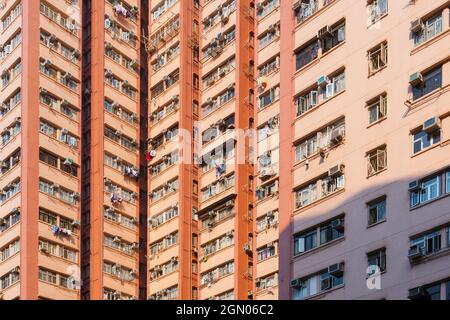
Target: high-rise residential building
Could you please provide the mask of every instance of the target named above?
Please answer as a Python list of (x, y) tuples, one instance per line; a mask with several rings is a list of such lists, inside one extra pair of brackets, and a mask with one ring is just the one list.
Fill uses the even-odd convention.
[(280, 299), (447, 299), (450, 290), (449, 272), (450, 178), (449, 165), (450, 111), (449, 14), (450, 0), (418, 1), (371, 0), (365, 1), (302, 1), (293, 4), (288, 1), (281, 4), (281, 74), (280, 151), (282, 155), (280, 177)]
[(143, 298), (141, 289), (146, 287), (139, 282), (140, 265), (143, 255), (145, 234), (141, 234), (141, 225), (146, 223), (146, 196), (142, 194), (146, 188), (146, 168), (143, 164), (143, 153), (139, 151), (145, 143), (146, 132), (140, 129), (146, 122), (146, 108), (140, 100), (147, 98), (141, 92), (146, 90), (145, 77), (146, 68), (141, 70), (141, 66), (146, 63), (141, 47), (145, 46), (141, 39), (141, 29), (143, 2), (135, 0), (125, 1), (85, 1), (83, 9), (83, 108), (82, 131), (82, 248), (82, 299), (134, 299)]
[(146, 156), (148, 161), (148, 215), (149, 219), (148, 246), (148, 283), (147, 298), (153, 300), (198, 299), (198, 267), (197, 256), (198, 230), (196, 217), (198, 209), (198, 166), (194, 165), (192, 154), (194, 147), (194, 126), (199, 116), (200, 65), (199, 56), (199, 4), (195, 1), (150, 1), (149, 28), (147, 47), (149, 54), (148, 64), (149, 76), (149, 106), (148, 147)]
[(253, 1), (233, 0), (222, 1), (211, 0), (203, 3), (201, 13), (200, 61), (201, 67), (201, 90), (198, 128), (199, 154), (200, 163), (198, 189), (199, 195), (198, 217), (200, 222), (198, 239), (199, 253), (199, 299), (248, 299), (253, 297), (254, 257), (256, 253), (254, 249), (253, 223), (254, 215), (253, 201), (254, 185), (253, 150), (251, 132), (255, 127), (254, 112), (255, 95), (254, 90), (255, 18), (255, 5)]
[(279, 231), (278, 227), (279, 215), (279, 182), (278, 177), (279, 169), (279, 133), (280, 99), (280, 0), (257, 1), (256, 8), (256, 16), (257, 22), (256, 33), (257, 41), (255, 90), (257, 97), (255, 140), (257, 154), (255, 176), (256, 189), (255, 194), (255, 227), (254, 231), (256, 240), (255, 246), (256, 252), (254, 262), (256, 267), (255, 282), (255, 299), (278, 299), (278, 261), (279, 251), (278, 238)]
[(0, 40), (1, 88), (0, 97), (1, 106), (0, 193), (0, 298), (5, 299), (80, 299), (78, 284), (73, 282), (73, 277), (78, 275), (80, 262), (80, 174), (81, 158), (80, 154), (81, 114), (81, 31), (79, 27), (82, 16), (75, 10), (69, 10), (70, 5), (65, 1), (2, 1), (0, 8), (1, 30)]
[(397, 0), (149, 0), (0, 0), (0, 136), (0, 299), (168, 300), (385, 299), (445, 299), (450, 297), (450, 211), (450, 162), (448, 158), (450, 139), (450, 41), (450, 0)]

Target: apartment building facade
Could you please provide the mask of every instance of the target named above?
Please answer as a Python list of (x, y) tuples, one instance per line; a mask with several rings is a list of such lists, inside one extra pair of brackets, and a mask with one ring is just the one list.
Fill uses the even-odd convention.
[(146, 155), (148, 162), (148, 213), (149, 226), (148, 233), (148, 267), (147, 273), (148, 285), (147, 298), (153, 300), (198, 299), (198, 269), (197, 254), (198, 232), (196, 216), (198, 209), (198, 167), (193, 163), (192, 152), (194, 148), (193, 136), (194, 124), (198, 120), (200, 63), (199, 58), (199, 4), (194, 1), (150, 1), (149, 28), (147, 47), (149, 54), (149, 113), (148, 142)]
[(448, 158), (450, 135), (449, 56), (450, 0), (423, 1), (355, 0), (215, 0), (203, 1), (78, 0), (0, 1), (1, 38), (0, 183), (0, 299), (120, 300), (145, 299), (157, 300), (386, 299), (447, 299), (450, 295), (449, 251), (450, 245), (450, 163)]
[(255, 83), (257, 98), (257, 108), (255, 113), (256, 123), (256, 134), (255, 141), (257, 154), (255, 174), (256, 178), (255, 203), (255, 224), (254, 228), (256, 253), (254, 261), (256, 267), (255, 284), (255, 300), (278, 299), (278, 262), (279, 252), (278, 237), (279, 231), (278, 227), (279, 215), (279, 183), (278, 179), (280, 154), (279, 145), (280, 93), (280, 40), (281, 28), (280, 23), (281, 13), (279, 0), (256, 2), (257, 49), (255, 57), (257, 69)]
[(80, 17), (76, 11), (70, 11), (68, 2), (56, 1), (3, 1), (0, 10), (1, 21), (1, 67), (2, 71), (1, 108), (1, 119), (2, 141), (1, 152), (0, 265), (0, 295), (2, 299), (80, 299), (79, 284), (72, 279), (79, 274), (80, 258), (80, 173), (81, 159), (80, 155), (81, 87), (81, 33), (79, 29)]
[(145, 84), (145, 70), (140, 67), (146, 63), (141, 52), (141, 24), (146, 14), (141, 14), (145, 6), (139, 1), (86, 1), (83, 10), (83, 107), (83, 122), (82, 215), (82, 299), (128, 300), (142, 298), (146, 285), (140, 282), (141, 263), (145, 252), (145, 235), (141, 226), (146, 224), (146, 196), (144, 192), (146, 188), (146, 168), (143, 162), (143, 153), (139, 150), (144, 144), (142, 136), (147, 134), (140, 129), (141, 124), (145, 122), (146, 107), (141, 103), (141, 86)]
[(199, 289), (199, 299), (253, 299), (254, 249), (253, 223), (254, 219), (253, 197), (254, 185), (251, 136), (245, 134), (255, 127), (254, 110), (255, 98), (253, 86), (254, 80), (255, 28), (255, 2), (234, 0), (228, 1), (212, 1), (202, 3), (200, 48), (201, 64), (201, 83), (200, 116), (198, 126), (199, 163), (201, 168), (199, 172)]
[(448, 195), (449, 109), (449, 1), (342, 1), (313, 1), (281, 2), (281, 103), (284, 108), (280, 118), (280, 136), (281, 168), (288, 168), (280, 173), (280, 299), (449, 299), (449, 200)]

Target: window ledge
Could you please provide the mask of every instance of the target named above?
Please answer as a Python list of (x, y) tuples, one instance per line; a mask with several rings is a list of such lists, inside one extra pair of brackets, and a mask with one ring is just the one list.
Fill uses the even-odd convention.
[(216, 108), (206, 115), (203, 114), (203, 111), (201, 111), (201, 116), (202, 116), (201, 120), (204, 120), (209, 117), (213, 114), (218, 110), (221, 109), (228, 104), (232, 102), (236, 102), (236, 96), (233, 97), (233, 98), (220, 105)]
[(310, 208), (318, 205), (325, 201), (326, 201), (331, 198), (339, 195), (345, 192), (345, 188), (343, 188), (341, 189), (323, 197), (303, 207), (297, 208), (299, 209), (294, 209), (292, 216), (295, 216), (301, 212), (302, 212)]
[(388, 16), (388, 12), (386, 12), (386, 13), (380, 16), (375, 22), (371, 22), (367, 27), (367, 29), (370, 29), (371, 28), (378, 23), (384, 18), (387, 16)]
[(9, 179), (7, 179), (11, 172), (15, 171), (13, 170), (20, 166), (20, 160), (19, 162), (8, 170), (2, 173), (0, 173), (0, 181), (7, 180)]
[(259, 106), (257, 112), (261, 112), (268, 109), (269, 108), (274, 105), (281, 100), (280, 99), (279, 97), (270, 103), (260, 108)]
[(411, 156), (411, 159), (419, 156), (427, 152), (440, 146), (441, 146), (441, 143), (436, 143), (416, 153)]
[(409, 109), (411, 110), (415, 109), (429, 101), (433, 99), (437, 99), (448, 91), (450, 91), (450, 84), (445, 85), (445, 86), (435, 90), (415, 100), (409, 99), (405, 102)]
[(277, 288), (278, 288), (278, 284), (276, 284), (272, 286), (267, 288), (261, 289), (255, 293), (258, 297), (259, 296), (270, 294), (272, 295), (274, 294), (273, 291), (274, 290)]
[(377, 125), (381, 123), (388, 118), (386, 117), (388, 116), (383, 116), (385, 117), (380, 118), (377, 120), (369, 124), (366, 128), (367, 129), (368, 129)]
[(448, 30), (442, 32), (438, 35), (435, 36), (416, 46), (411, 50), (410, 54), (411, 56), (425, 49), (431, 45), (437, 42), (443, 38), (450, 34), (450, 29), (446, 29)]
[(427, 205), (431, 204), (440, 200), (444, 198), (450, 197), (450, 193), (445, 193), (441, 195), (440, 196), (433, 199), (429, 201), (425, 202), (422, 203), (412, 208), (410, 208), (410, 212), (414, 211), (423, 207)]
[(3, 236), (7, 233), (11, 231), (12, 233), (12, 231), (16, 226), (20, 225), (20, 221), (21, 223), (20, 218), (19, 220), (7, 229), (6, 229), (2, 231), (0, 231), (0, 235)]
[(327, 99), (322, 101), (312, 108), (311, 108), (305, 112), (295, 117), (294, 122), (294, 124), (299, 120), (315, 110), (316, 110), (330, 101), (341, 95), (346, 92), (346, 89), (343, 89), (343, 90), (335, 94), (331, 97)]
[(79, 125), (80, 123), (80, 121), (72, 118), (68, 116), (59, 110), (52, 108), (47, 105), (42, 103), (43, 102), (39, 102), (40, 106), (42, 106), (46, 108), (51, 112), (54, 113), (52, 112), (58, 113), (59, 116), (61, 116), (65, 118), (69, 121), (75, 123), (73, 124)]
[[(216, 81), (212, 84), (206, 87), (201, 90), (199, 90), (201, 94), (205, 94), (207, 91), (211, 90), (224, 80), (228, 75), (237, 70), (236, 69), (235, 67), (234, 67), (222, 76), (219, 76), (219, 78), (215, 80)], [(215, 69), (218, 70), (218, 68)]]
[(262, 21), (266, 20), (266, 18), (270, 16), (274, 13), (278, 11), (280, 11), (280, 3), (278, 6), (272, 9), (272, 10), (262, 17), (260, 17), (256, 16), (256, 18), (259, 24), (261, 24)]
[(325, 291), (323, 291), (315, 295), (307, 297), (305, 300), (313, 300), (321, 298), (330, 293), (337, 290), (341, 289), (345, 287), (345, 284), (341, 284), (343, 285), (340, 285)]
[[(220, 281), (221, 280), (234, 275), (235, 273), (233, 272), (231, 273), (230, 273), (220, 276), (217, 278), (213, 279), (212, 284), (213, 285)], [(202, 284), (201, 283), (200, 288), (202, 288), (208, 287), (208, 284), (204, 283), (206, 284)]]
[(317, 253), (322, 251), (334, 245), (342, 242), (346, 239), (345, 234), (344, 236), (328, 242), (308, 251), (295, 255), (291, 260), (292, 263)]
[(370, 175), (367, 175), (366, 179), (370, 179), (379, 175), (384, 172), (388, 170), (387, 166), (386, 168), (380, 170)]
[(444, 247), (438, 251), (427, 255), (422, 258), (416, 262), (412, 262), (411, 265), (411, 267), (428, 262), (429, 261), (434, 260), (443, 256), (450, 254), (450, 247)]
[[(320, 157), (320, 155), (319, 151), (316, 151), (316, 152), (312, 154), (306, 158), (302, 160), (298, 161), (294, 161), (293, 169), (290, 171), (293, 172), (298, 168), (296, 167), (302, 167), (300, 166), (306, 165), (306, 161), (310, 161), (314, 160), (319, 157)], [(336, 144), (326, 147), (326, 152), (329, 153), (337, 148), (345, 143), (344, 142), (343, 140), (341, 143)], [(326, 158), (325, 156), (324, 160)]]
[(139, 225), (137, 222), (136, 227), (137, 228), (132, 229), (132, 228), (127, 227), (119, 222), (114, 221), (109, 219), (105, 217), (104, 218), (103, 220), (108, 223), (125, 231), (129, 231), (136, 232)]
[(8, 261), (12, 260), (12, 259), (20, 254), (20, 250), (12, 254), (5, 259), (0, 261), (0, 265), (4, 264), (5, 263)]
[[(212, 227), (213, 229), (220, 225), (221, 224), (227, 221), (235, 218), (235, 213), (233, 213), (223, 219), (219, 221), (215, 222), (214, 226)], [(210, 228), (208, 227), (200, 229), (200, 234), (207, 232), (209, 232)]]
[(278, 42), (278, 45), (280, 45), (280, 35), (275, 35), (273, 39), (268, 43), (263, 46), (259, 46), (259, 42), (258, 44), (258, 48), (257, 53), (259, 53), (273, 44), (274, 44)]
[(379, 68), (378, 69), (371, 72), (370, 71), (368, 77), (369, 79), (373, 77), (379, 73), (380, 73), (389, 66), (388, 65), (387, 62), (385, 65)]
[(277, 258), (280, 256), (277, 254), (274, 255), (269, 257), (264, 260), (257, 260), (257, 265), (260, 264), (261, 264), (268, 261), (273, 260), (276, 258)]
[(388, 221), (387, 220), (386, 218), (384, 219), (379, 221), (375, 223), (369, 225), (368, 224), (366, 228), (369, 229), (377, 226)]
[[(217, 250), (213, 252), (206, 255), (200, 256), (199, 258), (199, 262), (205, 263), (212, 257), (224, 251), (229, 248), (234, 246), (235, 245), (234, 241), (233, 243)], [(206, 260), (206, 261), (204, 260), (205, 258)]]

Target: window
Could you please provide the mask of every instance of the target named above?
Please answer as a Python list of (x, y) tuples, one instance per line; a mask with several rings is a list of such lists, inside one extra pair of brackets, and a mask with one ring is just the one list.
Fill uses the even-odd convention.
[(268, 246), (257, 251), (257, 258), (258, 262), (264, 261), (276, 255), (276, 250), (275, 246), (271, 245), (273, 246)]
[(277, 87), (272, 88), (261, 95), (259, 96), (258, 101), (258, 107), (260, 110), (264, 108), (273, 103), (279, 99), (280, 90), (279, 86), (275, 86)]
[(419, 188), (410, 192), (411, 203), (411, 207), (415, 207), (420, 204), (425, 203), (434, 199), (440, 196), (440, 179), (439, 175), (434, 177), (421, 181)]
[(322, 177), (302, 188), (297, 189), (295, 192), (295, 208), (299, 209), (315, 201), (325, 197), (338, 191), (344, 188), (345, 183), (345, 179), (343, 171), (343, 166), (339, 165), (331, 169), (330, 170), (327, 176)]
[[(328, 26), (321, 29), (322, 30), (326, 30), (326, 32), (322, 35), (320, 40), (322, 51), (322, 53), (325, 53), (333, 48), (342, 42), (345, 41), (345, 21), (343, 21), (334, 26), (328, 27)], [(321, 33), (321, 31), (318, 32)]]
[(441, 250), (442, 246), (441, 235), (441, 231), (439, 230), (437, 231), (431, 232), (421, 236), (414, 238), (411, 239), (410, 244), (411, 248), (417, 247), (423, 254), (428, 255)]
[(294, 236), (294, 256), (298, 255), (311, 250), (317, 247), (317, 246), (321, 246), (338, 239), (344, 236), (344, 217), (340, 217), (322, 224), (312, 229), (305, 232), (300, 233)]
[(368, 276), (372, 276), (374, 274), (378, 271), (381, 272), (385, 272), (386, 270), (386, 250), (387, 249), (383, 248), (367, 254), (367, 258), (368, 264), (369, 269)]
[(384, 199), (377, 200), (367, 205), (368, 209), (368, 225), (371, 226), (386, 220), (386, 198), (382, 198)]
[(368, 3), (368, 9), (370, 13), (370, 17), (371, 23), (374, 23), (380, 20), (388, 11), (388, 0), (369, 0)]
[(40, 150), (39, 155), (39, 160), (48, 164), (48, 165), (52, 166), (56, 168), (58, 164), (58, 160), (57, 157), (43, 150)]
[(450, 171), (446, 173), (446, 193), (450, 193)]
[(422, 79), (420, 79), (418, 85), (412, 85), (413, 100), (416, 100), (442, 87), (442, 66), (440, 66), (422, 75)]
[(372, 124), (380, 120), (385, 118), (387, 115), (387, 95), (383, 94), (367, 104), (369, 116), (369, 124)]
[(367, 154), (368, 168), (368, 177), (370, 177), (386, 169), (387, 167), (387, 149), (385, 145), (380, 147), (379, 147), (372, 151), (371, 151)]
[(51, 271), (40, 268), (39, 269), (38, 278), (43, 281), (55, 284), (57, 283), (57, 274)]
[(431, 17), (424, 21), (419, 21), (420, 25), (417, 29), (417, 31), (413, 32), (414, 45), (418, 45), (432, 38), (438, 34), (442, 32), (443, 28), (442, 22), (443, 23), (442, 15), (443, 14), (439, 13)]
[(305, 139), (300, 141), (300, 143), (296, 145), (295, 156), (295, 161), (302, 161), (315, 154), (337, 145), (344, 138), (345, 134), (345, 119), (339, 119), (334, 123), (315, 133), (309, 137)]
[(313, 275), (309, 276), (305, 278), (297, 279), (291, 282), (291, 287), (293, 290), (293, 300), (303, 300), (313, 296), (340, 286), (344, 284), (344, 263), (338, 263), (327, 268)]
[(48, 224), (53, 225), (57, 225), (57, 216), (54, 214), (49, 212), (42, 209), (40, 209), (39, 212), (39, 220)]
[(387, 65), (388, 59), (388, 47), (386, 42), (384, 42), (369, 51), (368, 52), (369, 74), (370, 75), (374, 74), (375, 73)]
[(318, 0), (300, 0), (294, 7), (294, 12), (296, 19), (296, 23), (300, 23), (304, 21), (314, 14), (314, 13), (318, 11), (319, 7), (319, 3)]
[(416, 154), (440, 142), (441, 138), (441, 131), (438, 129), (432, 132), (427, 132), (422, 130), (413, 134), (413, 153)]
[(305, 66), (314, 60), (318, 57), (318, 53), (319, 45), (316, 39), (313, 40), (313, 41), (297, 51), (296, 56), (296, 70), (298, 70)]

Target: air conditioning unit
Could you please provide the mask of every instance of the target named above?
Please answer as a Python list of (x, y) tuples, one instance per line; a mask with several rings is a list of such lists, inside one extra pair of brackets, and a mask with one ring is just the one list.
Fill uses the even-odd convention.
[(256, 6), (257, 11), (259, 12), (263, 11), (264, 7), (262, 3), (260, 2), (258, 2)]
[(424, 247), (420, 247), (416, 245), (415, 245), (411, 247), (410, 248), (408, 251), (408, 257), (411, 263), (412, 262), (418, 260), (425, 256)]
[(419, 18), (411, 22), (410, 31), (415, 34), (421, 32), (424, 28), (424, 22), (423, 24), (422, 19)]
[(440, 130), (440, 122), (439, 118), (435, 117), (434, 117), (427, 120), (423, 123), (422, 130), (428, 133), (431, 133), (437, 131), (439, 128)]
[(224, 25), (228, 23), (229, 19), (229, 14), (222, 14), (221, 17), (221, 23)]
[(290, 285), (291, 288), (294, 288), (299, 289), (303, 287), (304, 286), (304, 282), (299, 279), (293, 279), (295, 280), (291, 280)]
[(269, 167), (265, 167), (267, 168), (262, 168), (260, 172), (260, 177), (261, 179), (265, 179), (275, 175), (273, 168)]
[(328, 171), (328, 176), (333, 177), (338, 176), (342, 174), (343, 174), (344, 170), (344, 166), (342, 165), (338, 165), (333, 167)]
[(423, 77), (421, 73), (419, 72), (417, 72), (411, 75), (410, 76), (409, 82), (411, 86), (416, 87), (421, 86), (423, 83)]
[(114, 237), (113, 242), (116, 243), (120, 243), (121, 242), (121, 238), (119, 237)]
[(317, 35), (318, 39), (322, 40), (331, 35), (330, 28), (329, 26), (326, 26), (324, 27), (319, 30)]
[(341, 128), (337, 128), (339, 129), (335, 129), (331, 132), (331, 136), (330, 139), (332, 143), (337, 144), (338, 144), (343, 141), (344, 137), (344, 130)]
[(234, 201), (232, 200), (228, 200), (225, 205), (225, 206), (229, 208), (234, 206)]
[(71, 225), (73, 226), (71, 227), (80, 227), (81, 225), (80, 221), (76, 220), (74, 220)]
[(0, 161), (0, 168), (4, 169), (8, 167), (7, 163), (4, 161)]
[(322, 88), (326, 87), (326, 86), (329, 82), (329, 78), (326, 76), (321, 76), (318, 80), (317, 82), (318, 86)]
[(422, 299), (427, 297), (427, 293), (422, 287), (418, 287), (409, 290), (408, 299), (413, 300), (417, 300)]
[(135, 243), (132, 244), (131, 247), (132, 250), (137, 250), (139, 248), (139, 244), (135, 242)]
[(340, 232), (344, 230), (345, 226), (345, 224), (344, 219), (339, 219), (332, 221), (332, 228)]
[(328, 269), (328, 273), (333, 276), (338, 277), (342, 276), (344, 272), (344, 263), (339, 263), (337, 264), (331, 265)]
[(252, 253), (252, 249), (250, 244), (248, 243), (247, 242), (244, 246), (244, 251), (248, 254)]
[(408, 186), (408, 191), (413, 192), (411, 191), (416, 191), (420, 189), (420, 185), (419, 180), (413, 180), (415, 181), (411, 181)]

